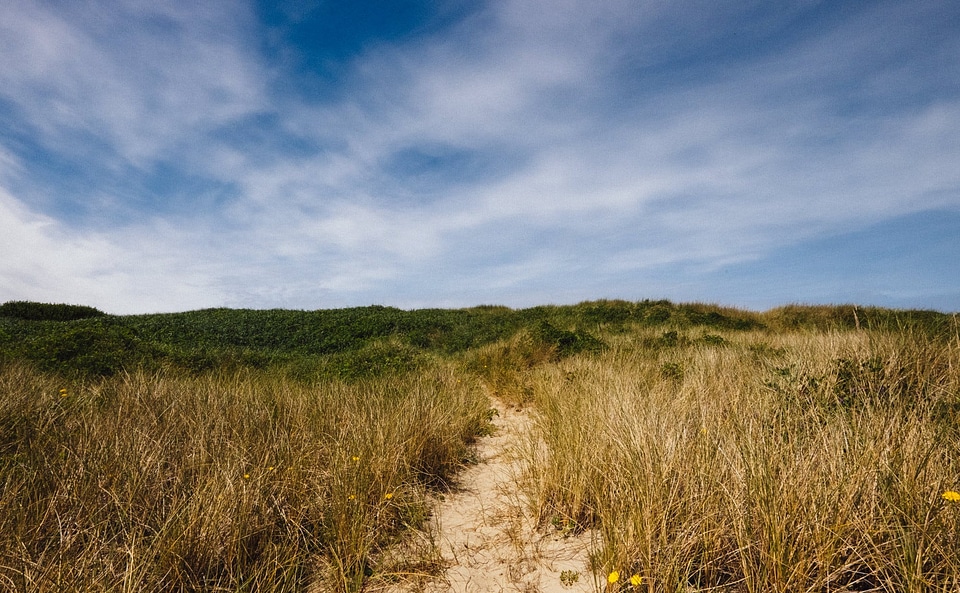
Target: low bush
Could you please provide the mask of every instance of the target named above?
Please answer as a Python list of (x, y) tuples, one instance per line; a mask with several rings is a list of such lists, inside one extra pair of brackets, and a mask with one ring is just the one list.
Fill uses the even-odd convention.
[(92, 307), (86, 306), (62, 304), (51, 304), (23, 301), (10, 301), (0, 305), (0, 317), (4, 317), (32, 321), (72, 321), (94, 317), (105, 316), (104, 312)]

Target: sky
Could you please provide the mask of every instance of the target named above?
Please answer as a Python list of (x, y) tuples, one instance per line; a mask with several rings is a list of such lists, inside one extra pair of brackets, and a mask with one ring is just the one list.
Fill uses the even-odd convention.
[(408, 309), (496, 304), (517, 307), (608, 299), (702, 302), (759, 310), (790, 304), (848, 304), (960, 311), (960, 4), (949, 0), (677, 0), (526, 0), (264, 1), (19, 0), (0, 4), (0, 298), (89, 305), (117, 314), (183, 311), (210, 307), (320, 309), (377, 304)]

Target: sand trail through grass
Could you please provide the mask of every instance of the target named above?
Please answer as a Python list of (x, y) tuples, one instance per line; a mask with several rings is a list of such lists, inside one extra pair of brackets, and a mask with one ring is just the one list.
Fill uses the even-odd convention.
[(438, 502), (429, 527), (443, 569), (429, 579), (406, 583), (394, 590), (462, 593), (485, 592), (571, 592), (595, 590), (593, 576), (589, 570), (590, 534), (566, 535), (550, 528), (539, 528), (520, 486), (522, 470), (521, 447), (529, 440), (533, 422), (532, 409), (509, 406), (494, 400), (494, 434), (479, 439), (476, 449), (478, 463), (464, 470), (459, 476), (455, 487)]

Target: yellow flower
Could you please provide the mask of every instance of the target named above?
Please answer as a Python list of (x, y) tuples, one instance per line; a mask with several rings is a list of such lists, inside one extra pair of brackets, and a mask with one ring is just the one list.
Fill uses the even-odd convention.
[(355, 500), (356, 496), (353, 494), (349, 494), (347, 498), (352, 501), (353, 500)]
[(608, 584), (612, 584), (616, 583), (619, 579), (621, 574), (617, 571), (613, 571), (608, 574), (607, 580)]
[(274, 472), (275, 467), (273, 466), (269, 466), (267, 469), (267, 470), (272, 472), (273, 470)]
[(391, 492), (389, 492), (384, 495), (384, 498), (387, 500), (393, 499), (392, 498), (394, 494)]
[(246, 473), (243, 476), (244, 479), (248, 479), (250, 478), (250, 474)]
[(630, 577), (630, 584), (635, 587), (636, 587), (640, 586), (642, 582), (642, 578), (637, 574), (635, 574)]
[(359, 462), (360, 460), (360, 456), (356, 456), (356, 455), (352, 457), (352, 461), (355, 462)]
[(59, 391), (60, 398), (61, 397), (66, 397), (68, 396), (68, 392), (67, 389), (63, 388)]
[(952, 502), (960, 502), (960, 492), (950, 490), (943, 493), (942, 496), (945, 499)]

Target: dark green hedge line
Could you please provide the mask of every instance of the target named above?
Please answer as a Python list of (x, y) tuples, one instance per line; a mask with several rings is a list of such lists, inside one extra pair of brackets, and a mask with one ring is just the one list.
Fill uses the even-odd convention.
[(310, 311), (213, 309), (167, 314), (112, 316), (90, 307), (21, 302), (0, 304), (0, 360), (25, 360), (42, 369), (59, 373), (105, 376), (127, 369), (173, 366), (195, 372), (227, 368), (261, 368), (284, 369), (299, 376), (333, 375), (355, 377), (416, 368), (427, 356), (452, 355), (510, 337), (522, 329), (563, 356), (603, 348), (602, 335), (648, 326), (662, 326), (667, 329), (699, 326), (730, 330), (793, 330), (806, 328), (815, 331), (867, 328), (909, 329), (950, 336), (956, 333), (955, 317), (930, 311), (899, 311), (849, 306), (823, 307), (790, 306), (759, 313), (705, 304), (675, 304), (665, 300), (632, 302), (606, 299), (567, 306), (542, 306), (516, 310), (493, 305), (462, 309), (426, 309), (409, 311), (380, 306)]
[(23, 301), (10, 301), (0, 305), (0, 317), (5, 317), (33, 321), (71, 321), (102, 316), (106, 314), (95, 308), (86, 306), (63, 304), (51, 304)]

